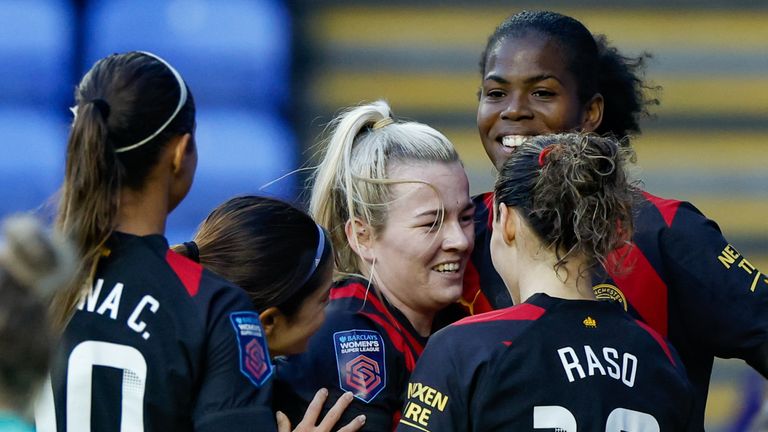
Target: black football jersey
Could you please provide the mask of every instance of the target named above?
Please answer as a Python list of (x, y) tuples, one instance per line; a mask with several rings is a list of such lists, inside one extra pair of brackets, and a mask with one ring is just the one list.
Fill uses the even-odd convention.
[(366, 414), (365, 431), (387, 432), (393, 429), (399, 418), (408, 379), (426, 343), (426, 338), (420, 336), (401, 313), (376, 293), (374, 286), (359, 278), (350, 278), (335, 283), (330, 292), (330, 301), (326, 311), (326, 320), (322, 327), (310, 340), (307, 352), (282, 359), (277, 362), (278, 378), (275, 385), (275, 408), (287, 413), (293, 424), (297, 424), (316, 391), (323, 387), (329, 389), (329, 397), (323, 412), (327, 411), (344, 392), (351, 391), (356, 396), (337, 425), (339, 429), (360, 414)]
[(407, 399), (397, 431), (554, 431), (567, 432), (586, 431), (683, 431), (698, 430), (690, 422), (693, 409), (693, 391), (679, 357), (660, 335), (613, 304), (595, 301), (557, 299), (541, 293), (519, 305), (467, 318), (436, 333), (429, 341), (408, 384)]
[(82, 300), (64, 332), (59, 352), (51, 372), (53, 407), (41, 405), (36, 413), (38, 431), (229, 431), (275, 431), (276, 426), (271, 407), (271, 385), (273, 370), (261, 324), (251, 302), (244, 291), (204, 269), (198, 264), (170, 250), (164, 237), (157, 235), (141, 237), (116, 232), (108, 243), (108, 252), (100, 261), (92, 287)]
[[(716, 223), (708, 219), (690, 203), (658, 197), (639, 190), (635, 207), (635, 229), (632, 239), (632, 247), (618, 250), (609, 258), (613, 262), (622, 262), (625, 271), (596, 274), (593, 290), (599, 299), (618, 303), (633, 316), (643, 321), (672, 343), (678, 351), (696, 391), (696, 415), (702, 425), (714, 357), (743, 359), (764, 376), (768, 378), (768, 278), (724, 238)], [(490, 258), (493, 194), (485, 193), (474, 198), (476, 209), (475, 225), (476, 239), (471, 261), (465, 274), (465, 284), (462, 302), (470, 313), (479, 313), (510, 306), (512, 301)]]

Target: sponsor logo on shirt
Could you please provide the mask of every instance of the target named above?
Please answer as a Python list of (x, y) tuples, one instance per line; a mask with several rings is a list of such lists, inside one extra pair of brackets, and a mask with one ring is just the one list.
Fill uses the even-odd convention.
[(240, 355), (239, 356), (240, 370), (255, 386), (260, 387), (272, 376), (273, 368), (269, 355), (269, 351), (262, 327), (256, 312), (246, 311), (241, 312), (234, 312), (230, 314), (230, 319), (233, 325), (235, 331)]
[(615, 302), (621, 304), (625, 311), (629, 310), (626, 298), (622, 291), (616, 286), (611, 284), (604, 283), (593, 286), (593, 291), (597, 299), (603, 301), (610, 301)]
[(751, 292), (755, 292), (756, 288), (760, 287), (762, 288), (768, 285), (768, 275), (763, 274), (736, 250), (732, 245), (728, 244), (722, 251), (717, 258), (718, 260), (726, 269), (736, 271), (743, 271), (751, 277), (750, 290)]
[(428, 430), (430, 418), (434, 412), (443, 412), (449, 401), (449, 397), (438, 390), (432, 387), (416, 382), (412, 382), (408, 384), (407, 397), (407, 402), (403, 416), (400, 421), (401, 424), (409, 426), (419, 430)]
[(383, 337), (377, 331), (365, 330), (351, 330), (334, 333), (333, 338), (339, 376), (339, 385), (342, 390), (351, 392), (359, 399), (367, 403), (374, 399), (386, 386), (386, 374)]

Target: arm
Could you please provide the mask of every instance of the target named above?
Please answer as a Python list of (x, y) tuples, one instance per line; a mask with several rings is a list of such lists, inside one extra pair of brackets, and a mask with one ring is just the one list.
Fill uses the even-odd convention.
[(768, 377), (768, 277), (757, 268), (723, 237), (717, 225), (706, 218), (690, 204), (682, 203), (671, 226), (661, 234), (663, 262), (670, 278), (671, 296), (682, 310), (682, 318), (689, 337), (717, 356), (742, 358), (763, 375)]
[(276, 424), (271, 408), (272, 367), (266, 343), (258, 317), (246, 295), (238, 289), (220, 291), (209, 305), (209, 315), (201, 381), (193, 410), (194, 427), (196, 431), (226, 431), (230, 432), (252, 430), (255, 425), (259, 425), (260, 430), (276, 430)]

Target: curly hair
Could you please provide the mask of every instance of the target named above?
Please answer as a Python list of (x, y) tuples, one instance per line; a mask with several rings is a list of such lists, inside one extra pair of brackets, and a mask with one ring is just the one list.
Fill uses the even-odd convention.
[(505, 164), (498, 176), (495, 187), (496, 204), (502, 203), (517, 209), (544, 245), (554, 251), (557, 258), (555, 270), (559, 269), (572, 257), (584, 257), (590, 268), (598, 263), (605, 266), (607, 254), (628, 243), (633, 230), (632, 208), (635, 195), (627, 170), (629, 163), (634, 162), (634, 152), (611, 137), (601, 137), (595, 134), (567, 133), (534, 137), (519, 147)]

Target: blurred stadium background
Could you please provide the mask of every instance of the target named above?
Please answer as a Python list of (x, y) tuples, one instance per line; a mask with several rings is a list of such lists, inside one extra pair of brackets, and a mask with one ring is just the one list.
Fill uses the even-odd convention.
[[(717, 222), (731, 242), (759, 268), (768, 269), (768, 73), (768, 2), (757, 0), (629, 0), (539, 1), (457, 0), (451, 1), (207, 0), (0, 0), (0, 216), (33, 209), (50, 218), (62, 170), (74, 85), (95, 60), (115, 51), (150, 50), (168, 59), (184, 75), (199, 105), (197, 137), (200, 155), (198, 174), (189, 198), (170, 216), (168, 237), (172, 243), (186, 240), (212, 207), (235, 194), (262, 193), (297, 201), (303, 190), (305, 175), (295, 172), (315, 150), (310, 147), (340, 107), (380, 98), (388, 99), (397, 115), (424, 122), (441, 130), (456, 144), (469, 172), (473, 193), (489, 189), (494, 173), (477, 138), (474, 121), (479, 74), (476, 66), (487, 36), (504, 17), (523, 8), (552, 9), (580, 18), (594, 33), (604, 33), (626, 54), (653, 53), (647, 77), (662, 88), (655, 118), (643, 122), (644, 135), (635, 142), (642, 178), (650, 192), (691, 201)], [(717, 361), (707, 412), (707, 431), (741, 431), (738, 417), (758, 403), (766, 383), (738, 361)]]

